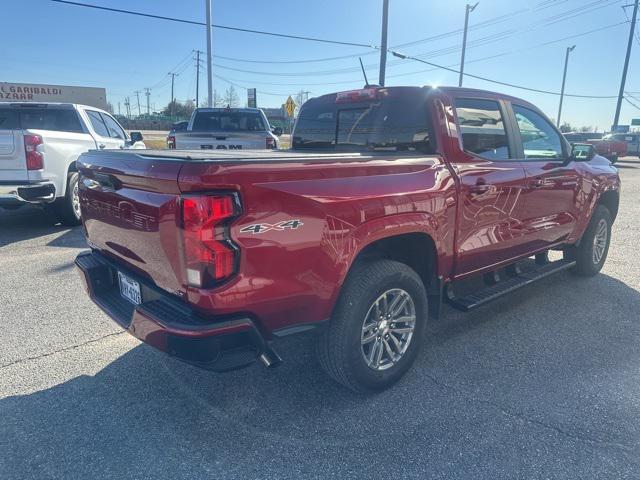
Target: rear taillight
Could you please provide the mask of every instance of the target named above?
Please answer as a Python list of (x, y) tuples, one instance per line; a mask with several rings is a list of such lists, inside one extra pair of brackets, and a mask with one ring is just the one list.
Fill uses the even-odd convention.
[(187, 284), (192, 287), (203, 288), (209, 288), (233, 275), (237, 270), (239, 255), (239, 251), (235, 244), (231, 241), (229, 233), (229, 226), (232, 220), (240, 214), (240, 204), (236, 194), (223, 194), (219, 195), (185, 196), (182, 199), (182, 230)]
[(273, 137), (269, 136), (270, 137), (266, 137), (266, 149), (275, 149), (276, 147), (276, 141)]
[(42, 152), (38, 150), (38, 146), (43, 145), (43, 140), (40, 135), (30, 134), (24, 134), (24, 143), (26, 160), (27, 170), (39, 170), (44, 168), (44, 156)]
[(176, 147), (176, 141), (175, 136), (168, 136), (167, 139), (168, 148), (171, 149), (175, 149)]

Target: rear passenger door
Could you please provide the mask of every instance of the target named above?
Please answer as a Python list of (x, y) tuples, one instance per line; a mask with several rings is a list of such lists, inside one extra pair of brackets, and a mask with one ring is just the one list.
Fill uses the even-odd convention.
[(494, 267), (522, 254), (521, 235), (521, 196), (526, 180), (523, 165), (514, 158), (516, 154), (513, 127), (509, 120), (504, 102), (494, 99), (474, 97), (454, 98), (454, 107), (460, 142), (452, 142), (450, 161), (459, 179), (460, 184), (458, 222), (456, 241), (457, 258), (456, 276), (464, 276)]
[(526, 187), (524, 191), (523, 228), (527, 248), (530, 252), (548, 248), (563, 241), (575, 230), (580, 208), (584, 208), (580, 179), (575, 162), (569, 160), (568, 145), (560, 133), (545, 116), (532, 108), (514, 103), (511, 110), (517, 129), (516, 139), (518, 158), (524, 166), (527, 178)]
[(126, 135), (120, 126), (110, 116), (95, 110), (86, 109), (85, 111), (96, 140), (97, 145), (99, 149), (111, 149), (124, 148), (126, 139)]

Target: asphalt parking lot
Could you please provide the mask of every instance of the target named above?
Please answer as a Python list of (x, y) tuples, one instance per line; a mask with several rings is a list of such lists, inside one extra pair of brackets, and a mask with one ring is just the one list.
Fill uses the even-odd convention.
[(0, 213), (0, 479), (94, 478), (459, 478), (640, 479), (640, 160), (624, 158), (619, 164), (623, 182), (623, 198), (606, 267), (598, 277), (583, 279), (564, 273), (531, 286), (469, 315), (446, 309), (444, 319), (431, 323), (429, 339), (415, 367), (395, 388), (375, 396), (358, 396), (336, 385), (323, 374), (313, 355), (311, 339), (302, 336), (281, 342), (279, 351), (286, 363), (271, 371), (259, 365), (226, 374), (210, 374), (173, 360), (125, 334), (87, 299), (73, 266), (74, 256), (86, 247), (80, 228), (70, 229), (50, 225), (38, 210)]

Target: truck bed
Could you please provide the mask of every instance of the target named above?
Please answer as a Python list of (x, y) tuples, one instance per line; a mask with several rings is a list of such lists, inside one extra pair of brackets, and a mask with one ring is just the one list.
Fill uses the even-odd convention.
[[(326, 151), (315, 151), (304, 152), (288, 150), (182, 150), (148, 149), (135, 152), (116, 150), (110, 150), (109, 154), (124, 155), (134, 155), (146, 159), (169, 159), (174, 160), (235, 162), (240, 161), (244, 162), (251, 161), (287, 162), (310, 161), (355, 161), (360, 160), (365, 161), (373, 159), (389, 159), (390, 153), (394, 153), (393, 158), (397, 158), (396, 152), (371, 152), (366, 154), (355, 152), (336, 152), (326, 153)], [(410, 155), (403, 155), (410, 159)]]

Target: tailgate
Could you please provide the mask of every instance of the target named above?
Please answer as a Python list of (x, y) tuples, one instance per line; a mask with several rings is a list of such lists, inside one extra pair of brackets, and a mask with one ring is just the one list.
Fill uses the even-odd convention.
[(26, 168), (26, 162), (22, 134), (21, 130), (4, 130), (0, 129), (0, 181), (24, 181), (28, 180), (28, 174)]
[(230, 150), (257, 149), (266, 149), (266, 139), (269, 133), (265, 132), (240, 133), (238, 132), (182, 132), (176, 134), (176, 149), (200, 149), (209, 150), (213, 149)]
[(179, 294), (184, 291), (180, 256), (178, 223), (180, 194), (177, 181), (182, 162), (168, 159), (149, 159), (133, 153), (103, 151), (86, 153), (81, 156), (78, 165), (82, 177), (79, 185), (83, 221), (90, 244), (109, 257), (125, 264), (163, 289)]

